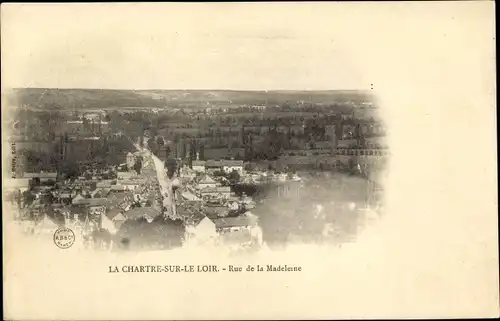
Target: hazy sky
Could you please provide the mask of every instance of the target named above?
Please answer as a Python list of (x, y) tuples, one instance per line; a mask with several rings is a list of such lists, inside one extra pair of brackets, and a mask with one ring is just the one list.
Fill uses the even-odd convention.
[(449, 8), (434, 6), (434, 8), (392, 4), (372, 5), (368, 3), (349, 4), (345, 3), (297, 4), (276, 3), (266, 4), (221, 3), (217, 4), (111, 4), (2, 5), (2, 38), (3, 80), (11, 87), (49, 87), (162, 89), (368, 89), (374, 81), (369, 69), (384, 61), (384, 70), (399, 58), (392, 46), (400, 46), (402, 39), (409, 40), (408, 32), (428, 31), (422, 22), (450, 17)]
[(298, 5), (291, 12), (285, 5), (205, 4), (163, 5), (117, 5), (33, 6), (12, 8), (6, 17), (7, 32), (14, 32), (6, 41), (11, 64), (10, 82), (17, 86), (44, 87), (138, 88), (197, 88), (262, 89), (349, 89), (369, 86), (346, 54), (342, 52), (342, 46), (329, 28), (340, 15), (325, 15), (310, 5)]

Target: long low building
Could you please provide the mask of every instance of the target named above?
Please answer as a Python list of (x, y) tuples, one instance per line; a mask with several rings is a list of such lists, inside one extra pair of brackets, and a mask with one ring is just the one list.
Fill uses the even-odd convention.
[(130, 179), (136, 176), (138, 176), (136, 172), (134, 171), (124, 171), (122, 172), (117, 172), (117, 175), (118, 179)]
[(211, 172), (218, 171), (222, 171), (228, 173), (235, 171), (239, 172), (240, 174), (243, 172), (243, 168), (244, 162), (241, 160), (209, 160), (205, 162), (205, 167), (207, 171)]
[(204, 173), (206, 170), (205, 161), (201, 160), (196, 160), (192, 161), (192, 168), (195, 172)]
[(192, 162), (192, 169), (196, 172), (202, 173), (206, 171), (212, 173), (218, 171), (222, 171), (226, 173), (229, 173), (233, 171), (236, 171), (241, 174), (243, 173), (244, 163), (242, 160), (209, 160), (205, 161), (201, 160), (196, 160)]
[(41, 181), (39, 182), (48, 182), (52, 181), (55, 182), (57, 178), (57, 172), (47, 172), (43, 173), (24, 173), (22, 176), (22, 178), (29, 179), (33, 179), (37, 178)]
[(231, 191), (230, 187), (228, 186), (223, 186), (219, 187), (214, 187), (216, 188), (211, 187), (207, 187), (200, 191), (202, 198), (207, 197), (211, 198), (214, 197), (227, 199), (230, 197)]

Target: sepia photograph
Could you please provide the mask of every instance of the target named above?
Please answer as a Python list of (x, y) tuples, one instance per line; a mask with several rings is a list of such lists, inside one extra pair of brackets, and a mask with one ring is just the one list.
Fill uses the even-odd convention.
[(383, 190), (378, 178), (384, 169), (390, 151), (384, 139), (385, 129), (372, 93), (359, 91), (252, 91), (158, 90), (146, 91), (91, 89), (24, 89), (16, 89), (7, 102), (19, 107), (11, 119), (12, 177), (6, 182), (14, 186), (8, 199), (20, 209), (14, 219), (18, 226), (29, 235), (51, 239), (55, 229), (61, 226), (74, 230), (81, 246), (98, 250), (149, 250), (211, 243), (236, 249), (280, 246), (289, 242), (328, 242), (339, 243), (352, 241), (365, 222), (381, 215)]
[[(487, 2), (368, 3), (222, 3), (2, 4), (2, 183), (4, 283), (4, 319), (21, 320), (223, 319), (461, 317), (498, 316), (498, 247), (496, 181), (496, 154), (495, 139), (494, 5)], [(473, 131), (482, 144), (475, 145), (474, 167), (470, 157), (462, 157)], [(476, 204), (476, 217), (469, 223), (472, 204)], [(457, 65), (466, 80), (457, 81)], [(469, 106), (471, 96), (476, 98), (476, 107)], [(464, 51), (468, 44), (477, 50)]]

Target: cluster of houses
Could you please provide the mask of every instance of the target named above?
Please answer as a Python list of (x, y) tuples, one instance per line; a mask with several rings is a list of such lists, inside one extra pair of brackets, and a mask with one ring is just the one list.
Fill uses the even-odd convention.
[[(131, 158), (129, 153), (126, 163), (116, 168), (99, 169), (95, 168), (84, 168), (80, 176), (75, 179), (66, 179), (57, 173), (24, 173), (23, 178), (13, 179), (11, 184), (18, 196), (19, 218), (38, 233), (48, 230), (52, 231), (59, 226), (63, 225), (72, 227), (77, 231), (81, 230), (90, 233), (97, 230), (105, 229), (112, 233), (116, 232), (125, 220), (145, 216), (152, 219), (161, 214), (162, 208), (158, 201), (159, 195), (158, 185), (155, 176), (147, 177), (129, 168)], [(142, 161), (142, 167), (153, 167), (152, 162)]]
[(249, 212), (243, 214), (235, 217), (218, 217), (199, 213), (190, 219), (190, 223), (186, 225), (185, 242), (186, 246), (209, 245), (224, 245), (229, 247), (238, 249), (244, 247), (262, 244), (262, 230), (258, 225), (258, 221), (257, 217)]
[(249, 211), (256, 205), (252, 199), (246, 195), (238, 196), (232, 191), (228, 181), (224, 176), (214, 175), (216, 172), (228, 174), (235, 171), (244, 176), (243, 161), (234, 160), (202, 161), (197, 160), (192, 162), (192, 168), (186, 166), (180, 169), (181, 188), (177, 192), (176, 201), (178, 214), (184, 219), (186, 227), (185, 242), (186, 246), (196, 245), (221, 244), (226, 246), (239, 248), (243, 246), (262, 245), (262, 233), (258, 223), (258, 218)]
[[(88, 235), (104, 229), (112, 234), (116, 233), (125, 221), (145, 218), (150, 222), (162, 213), (162, 206), (155, 201), (155, 195), (160, 190), (155, 179), (148, 180), (147, 175), (143, 175), (145, 167), (154, 167), (152, 162), (148, 162), (148, 157), (142, 157), (143, 173), (139, 174), (134, 167), (137, 155), (128, 154), (125, 164), (111, 170), (115, 178), (108, 178), (108, 172), (89, 167), (76, 179), (65, 179), (54, 173), (27, 173), (22, 179), (16, 179), (19, 194), (28, 192), (35, 199), (23, 205), (24, 196), (20, 198), (20, 208), (34, 233), (50, 234), (58, 227), (64, 225), (70, 227), (77, 233)], [(248, 245), (262, 244), (262, 233), (258, 223), (258, 218), (249, 211), (256, 205), (249, 196), (236, 196), (223, 176), (213, 175), (217, 171), (226, 173), (237, 172), (244, 175), (243, 162), (222, 160), (194, 163), (192, 168), (182, 168), (179, 177), (181, 182), (180, 187), (176, 192), (175, 200), (178, 213), (185, 223), (185, 245), (213, 243), (239, 247)], [(32, 186), (34, 177), (40, 183), (36, 186)]]

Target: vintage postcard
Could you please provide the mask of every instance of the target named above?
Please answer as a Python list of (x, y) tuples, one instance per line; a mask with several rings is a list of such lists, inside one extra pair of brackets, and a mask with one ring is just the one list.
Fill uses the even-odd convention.
[(2, 187), (4, 320), (98, 320), (303, 319), (499, 317), (498, 242), (494, 2), (450, 2), (212, 3), (2, 4), (1, 11), (2, 112)]

